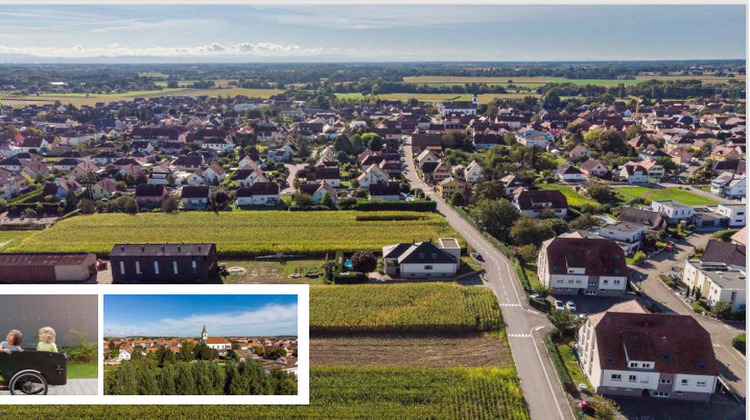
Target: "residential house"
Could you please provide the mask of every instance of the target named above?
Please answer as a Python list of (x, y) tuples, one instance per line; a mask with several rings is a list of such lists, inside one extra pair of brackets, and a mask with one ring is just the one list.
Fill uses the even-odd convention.
[(453, 178), (454, 177), (448, 177), (440, 182), (438, 185), (438, 191), (441, 197), (445, 200), (450, 200), (454, 193), (460, 193), (466, 200), (467, 196), (467, 192), (470, 187), (468, 183), (462, 180)]
[(619, 177), (625, 180), (631, 184), (644, 184), (649, 182), (648, 177), (648, 171), (637, 163), (633, 162), (629, 162), (619, 168)]
[(477, 182), (482, 178), (483, 172), (481, 166), (473, 159), (466, 167), (464, 170), (464, 177), (465, 181), (472, 184)]
[(646, 159), (640, 162), (640, 166), (644, 168), (648, 176), (649, 177), (662, 178), (665, 174), (665, 170), (663, 166), (657, 161), (653, 159)]
[(211, 183), (217, 183), (223, 181), (227, 175), (224, 169), (220, 165), (216, 163), (212, 163), (209, 167), (204, 170), (202, 175), (204, 182)]
[(136, 186), (135, 197), (139, 207), (160, 207), (164, 199), (168, 198), (169, 190), (163, 185), (140, 184)]
[(676, 224), (682, 221), (689, 222), (693, 216), (693, 208), (682, 203), (672, 200), (653, 200), (651, 206), (652, 210), (659, 213), (666, 220), (668, 224)]
[(616, 296), (622, 296), (627, 286), (627, 268), (624, 251), (614, 240), (603, 238), (584, 238), (568, 236), (549, 239), (542, 244), (537, 261), (539, 282), (543, 285), (551, 289), (553, 293), (576, 295)]
[(473, 94), (472, 101), (453, 101), (439, 102), (436, 106), (442, 117), (456, 114), (467, 115), (476, 115), (477, 111), (478, 101), (477, 95)]
[(449, 164), (442, 160), (437, 161), (439, 162), (426, 163), (422, 168), (424, 181), (428, 183), (434, 184), (438, 183), (447, 178), (452, 176), (452, 170)]
[(180, 170), (187, 171), (194, 171), (201, 168), (203, 164), (203, 159), (200, 155), (192, 156), (183, 155), (177, 157), (171, 164), (172, 167)]
[(239, 206), (248, 205), (257, 205), (274, 206), (278, 204), (280, 200), (278, 183), (265, 181), (254, 182), (251, 186), (241, 188), (237, 190), (235, 204)]
[(665, 229), (667, 225), (661, 214), (655, 211), (644, 210), (631, 207), (622, 207), (618, 216), (618, 221), (625, 222), (631, 224), (645, 226), (650, 232), (658, 232)]
[(204, 210), (207, 208), (210, 201), (210, 186), (186, 186), (182, 188), (181, 193), (182, 208), (186, 210)]
[(98, 200), (106, 198), (110, 198), (117, 190), (117, 183), (109, 178), (104, 178), (89, 188), (91, 195), (91, 199)]
[(561, 166), (556, 169), (555, 174), (560, 180), (567, 182), (578, 182), (583, 181), (583, 173), (577, 168), (568, 164), (566, 164)]
[(460, 248), (456, 239), (440, 239), (439, 245), (431, 242), (403, 243), (383, 247), (382, 251), (385, 273), (391, 277), (412, 278), (455, 277), (460, 263)]
[(361, 188), (368, 188), (370, 185), (387, 183), (389, 181), (389, 177), (380, 167), (375, 165), (372, 165), (366, 169), (357, 179)]
[(740, 228), (746, 226), (746, 206), (743, 204), (719, 204), (716, 209), (716, 213), (727, 218), (727, 226), (730, 228)]
[(440, 159), (433, 151), (425, 149), (417, 156), (417, 165), (421, 168), (425, 163), (432, 162), (436, 162)]
[(615, 310), (589, 316), (579, 329), (577, 351), (582, 369), (598, 394), (685, 400), (708, 402), (716, 389), (719, 372), (710, 335), (695, 318), (688, 315), (666, 314), (652, 314), (645, 311), (619, 312)]
[(335, 205), (338, 199), (335, 189), (325, 182), (322, 182), (318, 184), (313, 184), (305, 183), (300, 185), (299, 191), (304, 194), (307, 194), (311, 196), (313, 200), (313, 204), (317, 205), (321, 204), (322, 200), (327, 192)]
[(640, 248), (641, 241), (649, 231), (648, 227), (642, 224), (634, 224), (620, 221), (615, 223), (606, 225), (601, 227), (596, 230), (597, 234), (602, 237), (614, 240), (623, 250), (627, 255), (631, 255)]
[(576, 161), (591, 157), (590, 153), (587, 148), (582, 145), (577, 145), (569, 152), (569, 156), (571, 160)]
[(539, 217), (543, 211), (547, 210), (561, 218), (566, 218), (568, 213), (568, 203), (566, 198), (559, 190), (531, 190), (524, 188), (517, 188), (513, 193), (512, 205), (522, 213), (532, 217)]
[(721, 174), (712, 180), (710, 188), (711, 193), (725, 196), (731, 198), (741, 198), (746, 196), (746, 176), (729, 172), (728, 171)]
[(233, 174), (231, 179), (237, 182), (240, 187), (248, 187), (252, 186), (255, 182), (266, 182), (267, 180), (263, 172), (259, 169), (242, 169), (238, 170)]
[(527, 147), (538, 147), (545, 150), (547, 145), (551, 140), (546, 134), (530, 128), (526, 128), (520, 130), (515, 133), (517, 141), (521, 144)]
[(378, 200), (381, 201), (397, 201), (401, 200), (400, 185), (398, 182), (387, 182), (389, 183), (370, 184), (368, 189), (369, 191), (369, 200), (374, 201)]
[(609, 169), (598, 160), (589, 158), (581, 164), (581, 168), (580, 170), (584, 177), (585, 178), (589, 179), (592, 177), (603, 177), (607, 175)]

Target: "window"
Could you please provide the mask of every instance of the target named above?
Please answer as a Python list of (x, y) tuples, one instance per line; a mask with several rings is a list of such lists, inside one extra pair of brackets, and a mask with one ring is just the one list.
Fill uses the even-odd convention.
[(431, 265), (425, 265), (424, 268), (426, 270), (433, 270), (433, 266)]
[(193, 273), (197, 273), (197, 263), (194, 259), (192, 262), (192, 267)]
[(154, 261), (154, 268), (155, 274), (159, 275), (159, 268), (158, 261)]
[(120, 261), (120, 271), (121, 275), (124, 275), (125, 273), (125, 268), (124, 261)]
[(668, 354), (663, 354), (663, 360), (667, 361), (670, 360), (671, 356)]
[(681, 381), (681, 385), (683, 386), (687, 386), (688, 384), (688, 380), (686, 379), (682, 379)]
[(697, 381), (696, 384), (696, 386), (701, 387), (706, 387), (706, 381)]
[(699, 369), (702, 370), (706, 370), (707, 368), (706, 364), (702, 363), (699, 363), (698, 366)]
[(603, 280), (603, 284), (605, 285), (608, 285), (608, 280)]
[(178, 264), (176, 260), (174, 261), (173, 262), (173, 271), (176, 276), (178, 273)]
[(633, 368), (637, 368), (638, 367), (638, 363), (636, 362), (631, 362), (629, 365), (629, 367)]
[(671, 384), (672, 382), (672, 380), (670, 379), (660, 379), (659, 382), (661, 384)]
[(612, 374), (611, 376), (611, 380), (614, 381), (621, 381), (621, 375), (619, 374)]
[(669, 393), (665, 392), (654, 392), (653, 395), (654, 397), (665, 398), (669, 398)]
[(135, 262), (136, 274), (141, 275), (142, 273), (139, 261), (137, 261)]
[(635, 375), (629, 375), (629, 379), (628, 377), (629, 382), (636, 382), (637, 380), (637, 376)]
[(643, 368), (650, 368), (650, 364), (648, 363), (642, 363), (641, 366)]
[(615, 280), (612, 282), (616, 285), (619, 285), (621, 282), (621, 280)]

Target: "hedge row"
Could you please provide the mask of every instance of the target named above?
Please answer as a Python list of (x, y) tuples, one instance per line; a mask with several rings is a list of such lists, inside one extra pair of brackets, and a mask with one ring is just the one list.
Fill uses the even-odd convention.
[(434, 212), (437, 208), (437, 202), (433, 201), (361, 201), (354, 205), (353, 209), (361, 211), (384, 211), (388, 210), (397, 211), (407, 211)]

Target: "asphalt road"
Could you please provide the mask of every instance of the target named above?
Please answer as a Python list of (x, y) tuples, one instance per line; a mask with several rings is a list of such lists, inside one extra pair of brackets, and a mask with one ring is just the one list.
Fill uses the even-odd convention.
[(297, 172), (305, 167), (305, 164), (295, 164), (285, 163), (284, 166), (289, 169), (289, 174), (287, 178), (287, 187), (280, 192), (280, 195), (292, 195), (295, 191), (293, 184), (294, 180), (296, 177)]
[[(745, 331), (745, 322), (729, 322), (721, 321), (695, 314), (691, 307), (677, 294), (660, 280), (659, 275), (675, 273), (681, 276), (685, 260), (694, 252), (694, 248), (705, 248), (711, 234), (705, 234), (693, 234), (685, 240), (675, 241), (676, 250), (674, 254), (662, 252), (649, 259), (647, 264), (642, 267), (634, 268), (633, 273), (637, 276), (635, 280), (645, 294), (660, 303), (662, 307), (672, 312), (692, 316), (710, 333), (713, 344), (715, 355), (720, 365), (720, 371), (733, 387), (744, 396), (746, 392), (746, 357), (733, 348), (731, 341), (737, 335)], [(672, 267), (676, 267), (681, 271), (674, 271)]]
[(512, 353), (532, 419), (574, 419), (573, 414), (562, 387), (546, 352), (542, 336), (552, 327), (545, 315), (530, 308), (510, 261), (439, 197), (435, 191), (418, 178), (413, 162), (411, 146), (407, 144), (404, 148), (407, 164), (406, 176), (412, 187), (421, 188), (433, 200), (437, 202), (438, 211), (443, 214), (450, 225), (464, 237), (472, 248), (481, 253), (485, 260), (481, 266), (486, 270), (483, 278), (484, 284), (495, 292), (501, 308)]

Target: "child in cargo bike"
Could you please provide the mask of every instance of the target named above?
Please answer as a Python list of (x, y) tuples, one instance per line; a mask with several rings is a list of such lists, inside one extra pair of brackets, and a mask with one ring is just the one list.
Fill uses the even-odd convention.
[(10, 330), (6, 337), (6, 341), (0, 342), (0, 351), (10, 354), (12, 352), (23, 352), (24, 350), (20, 346), (22, 342), (23, 338), (22, 334), (19, 330)]
[(37, 351), (59, 352), (55, 343), (56, 333), (54, 329), (50, 327), (44, 327), (39, 330), (39, 342), (37, 345)]

